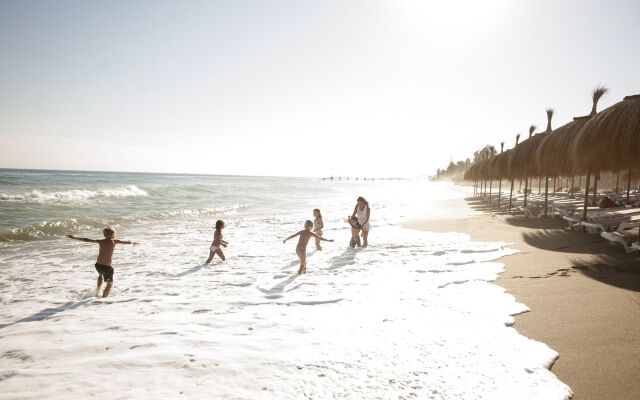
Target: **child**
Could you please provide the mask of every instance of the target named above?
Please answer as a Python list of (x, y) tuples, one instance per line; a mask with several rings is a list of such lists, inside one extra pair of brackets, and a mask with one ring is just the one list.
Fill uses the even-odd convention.
[(352, 216), (348, 217), (348, 223), (349, 223), (351, 227), (351, 232), (352, 236), (350, 242), (350, 247), (355, 249), (356, 245), (361, 248), (360, 234), (359, 236), (360, 231), (362, 228), (361, 224), (358, 222), (358, 218), (355, 216)]
[(304, 226), (304, 230), (300, 231), (297, 233), (283, 240), (283, 243), (286, 243), (286, 241), (295, 237), (300, 236), (298, 243), (296, 247), (296, 253), (300, 260), (300, 267), (298, 271), (298, 275), (306, 273), (306, 247), (311, 237), (313, 237), (321, 241), (333, 242), (333, 240), (329, 240), (321, 237), (311, 231), (313, 224), (310, 220), (306, 220)]
[(131, 241), (115, 240), (115, 230), (109, 227), (103, 228), (104, 239), (97, 240), (85, 238), (76, 237), (72, 235), (66, 235), (66, 237), (80, 241), (99, 244), (99, 252), (95, 266), (96, 269), (99, 274), (97, 282), (96, 296), (98, 297), (103, 280), (107, 283), (102, 296), (104, 299), (108, 296), (113, 283), (114, 270), (112, 266), (112, 256), (116, 244), (127, 244), (136, 245), (136, 242)]
[(213, 258), (215, 254), (218, 254), (220, 258), (224, 261), (225, 257), (220, 247), (226, 247), (228, 244), (228, 242), (222, 239), (222, 235), (221, 231), (225, 225), (223, 220), (217, 220), (216, 222), (213, 242), (210, 247), (210, 253), (208, 258), (205, 264), (209, 264)]
[[(314, 221), (313, 232), (317, 235), (321, 237), (322, 235), (322, 230), (324, 226), (321, 213), (319, 209), (314, 209), (313, 211)], [(321, 251), (322, 249), (320, 243), (320, 239), (316, 237), (315, 241), (316, 245), (316, 249)]]

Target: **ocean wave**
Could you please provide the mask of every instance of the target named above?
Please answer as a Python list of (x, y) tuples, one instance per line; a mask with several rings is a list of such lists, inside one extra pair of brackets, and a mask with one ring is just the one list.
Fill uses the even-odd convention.
[(139, 216), (129, 216), (114, 218), (109, 220), (102, 218), (76, 218), (51, 221), (45, 221), (11, 229), (0, 229), (0, 242), (9, 242), (42, 240), (56, 238), (68, 234), (84, 230), (101, 229), (107, 226), (129, 225), (149, 221), (188, 218), (196, 218), (227, 215), (235, 213), (238, 210), (248, 206), (244, 205), (232, 205), (232, 206), (196, 209), (183, 209), (166, 212), (157, 212)]
[(82, 202), (88, 200), (100, 198), (121, 197), (132, 197), (147, 196), (148, 193), (134, 185), (129, 185), (120, 188), (93, 190), (74, 189), (72, 190), (52, 192), (44, 192), (39, 190), (35, 190), (28, 192), (8, 194), (0, 193), (0, 201), (27, 202), (37, 203), (70, 202)]
[(231, 214), (242, 208), (248, 207), (245, 205), (233, 205), (229, 206), (212, 208), (190, 209), (181, 209), (172, 211), (151, 213), (141, 217), (123, 218), (123, 221), (138, 220), (155, 220), (177, 218), (192, 218)]
[(81, 219), (72, 219), (53, 221), (46, 221), (22, 227), (10, 229), (0, 229), (0, 242), (28, 241), (39, 240), (60, 236), (65, 234), (69, 234), (76, 231), (92, 229), (106, 226), (106, 221), (99, 219), (87, 218)]

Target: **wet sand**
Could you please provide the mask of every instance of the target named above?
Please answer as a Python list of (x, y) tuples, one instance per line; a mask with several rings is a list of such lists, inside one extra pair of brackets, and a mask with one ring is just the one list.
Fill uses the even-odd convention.
[(466, 206), (483, 213), (476, 217), (433, 221), (411, 221), (405, 227), (440, 232), (465, 232), (480, 241), (502, 241), (510, 243), (522, 253), (502, 259), (507, 268), (497, 282), (530, 308), (531, 312), (516, 316), (515, 329), (530, 338), (544, 342), (561, 354), (551, 371), (572, 388), (575, 400), (640, 399), (640, 261), (637, 254), (626, 254), (622, 246), (611, 246), (599, 236), (568, 230), (563, 219), (526, 219), (520, 216), (489, 210), (475, 199), (466, 199)]

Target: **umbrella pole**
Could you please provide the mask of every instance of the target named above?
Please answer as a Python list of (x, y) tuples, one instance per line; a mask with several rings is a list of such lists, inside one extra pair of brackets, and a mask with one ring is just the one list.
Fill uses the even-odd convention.
[(509, 203), (509, 210), (511, 210), (512, 204), (512, 197), (514, 186), (514, 180), (512, 177), (511, 182), (510, 194)]
[(489, 206), (491, 206), (492, 190), (492, 179), (490, 179), (489, 182)]
[(528, 207), (527, 206), (528, 192), (528, 187), (529, 181), (528, 177), (525, 177), (525, 189), (524, 204), (524, 208)]
[(599, 173), (595, 173), (594, 176), (594, 186), (593, 199), (592, 201), (594, 206), (598, 205), (597, 204), (597, 188), (599, 176), (598, 177)]
[(586, 220), (588, 203), (589, 193), (590, 173), (588, 170), (586, 177), (586, 184), (585, 195), (583, 213), (583, 220)]
[(500, 176), (499, 182), (498, 199), (498, 208), (500, 208), (501, 204), (501, 184), (502, 180)]
[(554, 196), (556, 194), (557, 180), (559, 178), (555, 177), (554, 180), (553, 192)]
[(628, 174), (627, 191), (627, 195), (626, 199), (627, 203), (629, 202), (630, 198), (630, 193), (631, 175), (631, 168), (629, 168)]
[(570, 187), (569, 191), (573, 191), (572, 190), (574, 186), (574, 182), (575, 176), (573, 175), (571, 179), (571, 189)]
[(548, 196), (548, 185), (549, 183), (548, 172), (545, 176), (545, 193), (544, 212), (544, 217), (547, 217)]
[(538, 194), (541, 194), (541, 180), (542, 179), (538, 178)]

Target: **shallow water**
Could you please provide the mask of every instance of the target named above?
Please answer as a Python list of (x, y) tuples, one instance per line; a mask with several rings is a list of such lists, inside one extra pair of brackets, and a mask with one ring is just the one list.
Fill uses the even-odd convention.
[[(467, 235), (426, 233), (402, 229), (398, 225), (409, 218), (439, 218), (469, 212), (454, 206), (467, 190), (452, 185), (411, 180), (342, 182), (302, 179), (157, 175), (0, 171), (0, 265), (4, 266), (0, 279), (0, 392), (11, 398), (174, 398), (178, 396), (239, 399), (327, 398), (564, 399), (571, 391), (546, 369), (558, 354), (542, 343), (529, 340), (510, 327), (514, 315), (528, 309), (491, 282), (504, 269), (497, 259), (517, 252), (504, 243), (474, 243)], [(120, 246), (114, 255), (115, 285), (109, 299), (94, 298), (96, 246), (62, 238), (66, 232), (98, 238), (104, 224), (115, 225), (120, 237), (141, 241), (139, 247)], [(336, 239), (317, 252), (309, 246), (308, 275), (296, 276), (295, 241), (283, 245), (281, 239), (299, 230), (315, 206), (323, 210), (326, 237)], [(367, 249), (347, 249), (350, 232), (345, 220), (359, 194), (369, 198), (372, 205), (371, 246)], [(227, 262), (204, 266), (215, 220), (222, 217), (226, 222)]]

